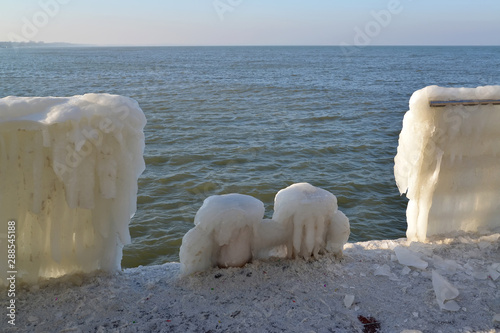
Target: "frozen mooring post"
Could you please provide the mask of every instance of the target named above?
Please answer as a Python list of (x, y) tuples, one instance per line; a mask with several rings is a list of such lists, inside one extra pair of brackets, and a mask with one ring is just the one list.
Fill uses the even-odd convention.
[(250, 196), (235, 193), (208, 197), (196, 214), (194, 222), (195, 226), (184, 235), (179, 253), (182, 276), (207, 270), (213, 267), (240, 267), (254, 259), (266, 259), (272, 257), (305, 258), (303, 259), (317, 258), (319, 254), (329, 252), (339, 257), (350, 235), (350, 226), (348, 218), (338, 209), (336, 197), (330, 192), (306, 183), (297, 183), (279, 191), (275, 198), (273, 219), (264, 219), (264, 204), (259, 200)]
[[(26, 282), (35, 282), (40, 278), (56, 277), (75, 272), (88, 272), (96, 270), (113, 271), (120, 268), (123, 245), (130, 242), (128, 224), (136, 209), (137, 179), (144, 169), (143, 153), (145, 117), (137, 102), (121, 96), (102, 94), (88, 94), (66, 98), (42, 97), (29, 98), (9, 97), (0, 99), (0, 285), (6, 284), (6, 273), (16, 268), (17, 278)], [(8, 223), (15, 225), (15, 266), (8, 266), (7, 245)]]
[(425, 241), (427, 237), (435, 235), (449, 235), (459, 231), (472, 232), (493, 230), (500, 227), (500, 86), (487, 86), (475, 88), (445, 88), (431, 86), (415, 92), (410, 100), (410, 109), (404, 117), (394, 169), (396, 182), (401, 194), (406, 192), (409, 200), (407, 211), (407, 237), (411, 240)]

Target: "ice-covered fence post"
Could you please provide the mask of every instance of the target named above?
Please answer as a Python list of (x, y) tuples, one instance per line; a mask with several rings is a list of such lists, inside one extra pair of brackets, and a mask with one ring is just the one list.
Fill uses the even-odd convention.
[(16, 226), (16, 262), (17, 278), (29, 282), (34, 282), (39, 278), (55, 277), (75, 272), (88, 272), (96, 270), (114, 271), (120, 268), (123, 246), (130, 242), (128, 224), (136, 209), (137, 179), (145, 168), (143, 157), (145, 116), (136, 101), (125, 97), (105, 94), (88, 94), (69, 98), (39, 97), (30, 98), (8, 97), (0, 100), (0, 284), (6, 284), (7, 260), (7, 221), (14, 221)]
[(434, 235), (449, 235), (457, 231), (474, 232), (484, 230), (488, 231), (500, 227), (500, 86), (489, 86), (474, 88), (445, 88), (431, 86), (415, 92), (410, 100), (410, 110), (405, 114), (396, 157), (394, 170), (396, 182), (401, 194), (406, 192), (409, 200), (407, 211), (407, 235), (408, 239), (424, 241), (428, 237)]

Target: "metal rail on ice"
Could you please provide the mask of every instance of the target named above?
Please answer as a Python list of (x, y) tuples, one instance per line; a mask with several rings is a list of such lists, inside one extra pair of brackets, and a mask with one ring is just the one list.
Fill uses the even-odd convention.
[(486, 105), (492, 104), (493, 105), (500, 105), (500, 100), (488, 99), (475, 99), (473, 100), (460, 100), (438, 101), (430, 101), (430, 107), (435, 107), (456, 106), (461, 105), (465, 106)]

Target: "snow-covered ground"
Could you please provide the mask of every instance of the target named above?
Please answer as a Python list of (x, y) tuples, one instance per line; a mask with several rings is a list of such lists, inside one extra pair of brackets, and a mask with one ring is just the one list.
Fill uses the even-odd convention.
[[(500, 273), (496, 264), (500, 262), (500, 232), (482, 236), (465, 235), (422, 243), (410, 243), (406, 239), (363, 242), (346, 244), (343, 258), (340, 262), (331, 255), (322, 256), (316, 261), (278, 259), (266, 261), (255, 261), (241, 268), (215, 269), (181, 278), (179, 274), (180, 265), (176, 263), (130, 269), (111, 275), (100, 274), (88, 276), (74, 275), (43, 282), (27, 287), (19, 287), (16, 297), (17, 310), (15, 327), (8, 324), (5, 315), (0, 324), (0, 332), (301, 332), (466, 332), (500, 332), (500, 323), (493, 320), (500, 312)], [(454, 300), (458, 305), (458, 311), (440, 310), (432, 281), (433, 270), (458, 290), (459, 294)], [(407, 267), (412, 263), (423, 268)]]

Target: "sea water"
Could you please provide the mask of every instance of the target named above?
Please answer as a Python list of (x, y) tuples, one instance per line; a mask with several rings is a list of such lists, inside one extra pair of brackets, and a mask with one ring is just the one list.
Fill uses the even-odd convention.
[(500, 84), (500, 47), (356, 47), (349, 50), (333, 47), (97, 47), (0, 49), (0, 96), (71, 96), (90, 92), (120, 94), (137, 100), (147, 116), (145, 161), (146, 169), (139, 180), (138, 207), (130, 225), (132, 244), (125, 247), (122, 267), (130, 267), (176, 261), (182, 237), (193, 225), (194, 216), (206, 197), (216, 194), (237, 193), (251, 195), (264, 202), (266, 219), (272, 217), (274, 196), (279, 190), (297, 182), (307, 182), (330, 191), (337, 196), (339, 208), (350, 218), (352, 241), (405, 237), (407, 198), (400, 196), (393, 175), (394, 159), (403, 116), (408, 109), (408, 99), (414, 91), (429, 85), (453, 87)]

